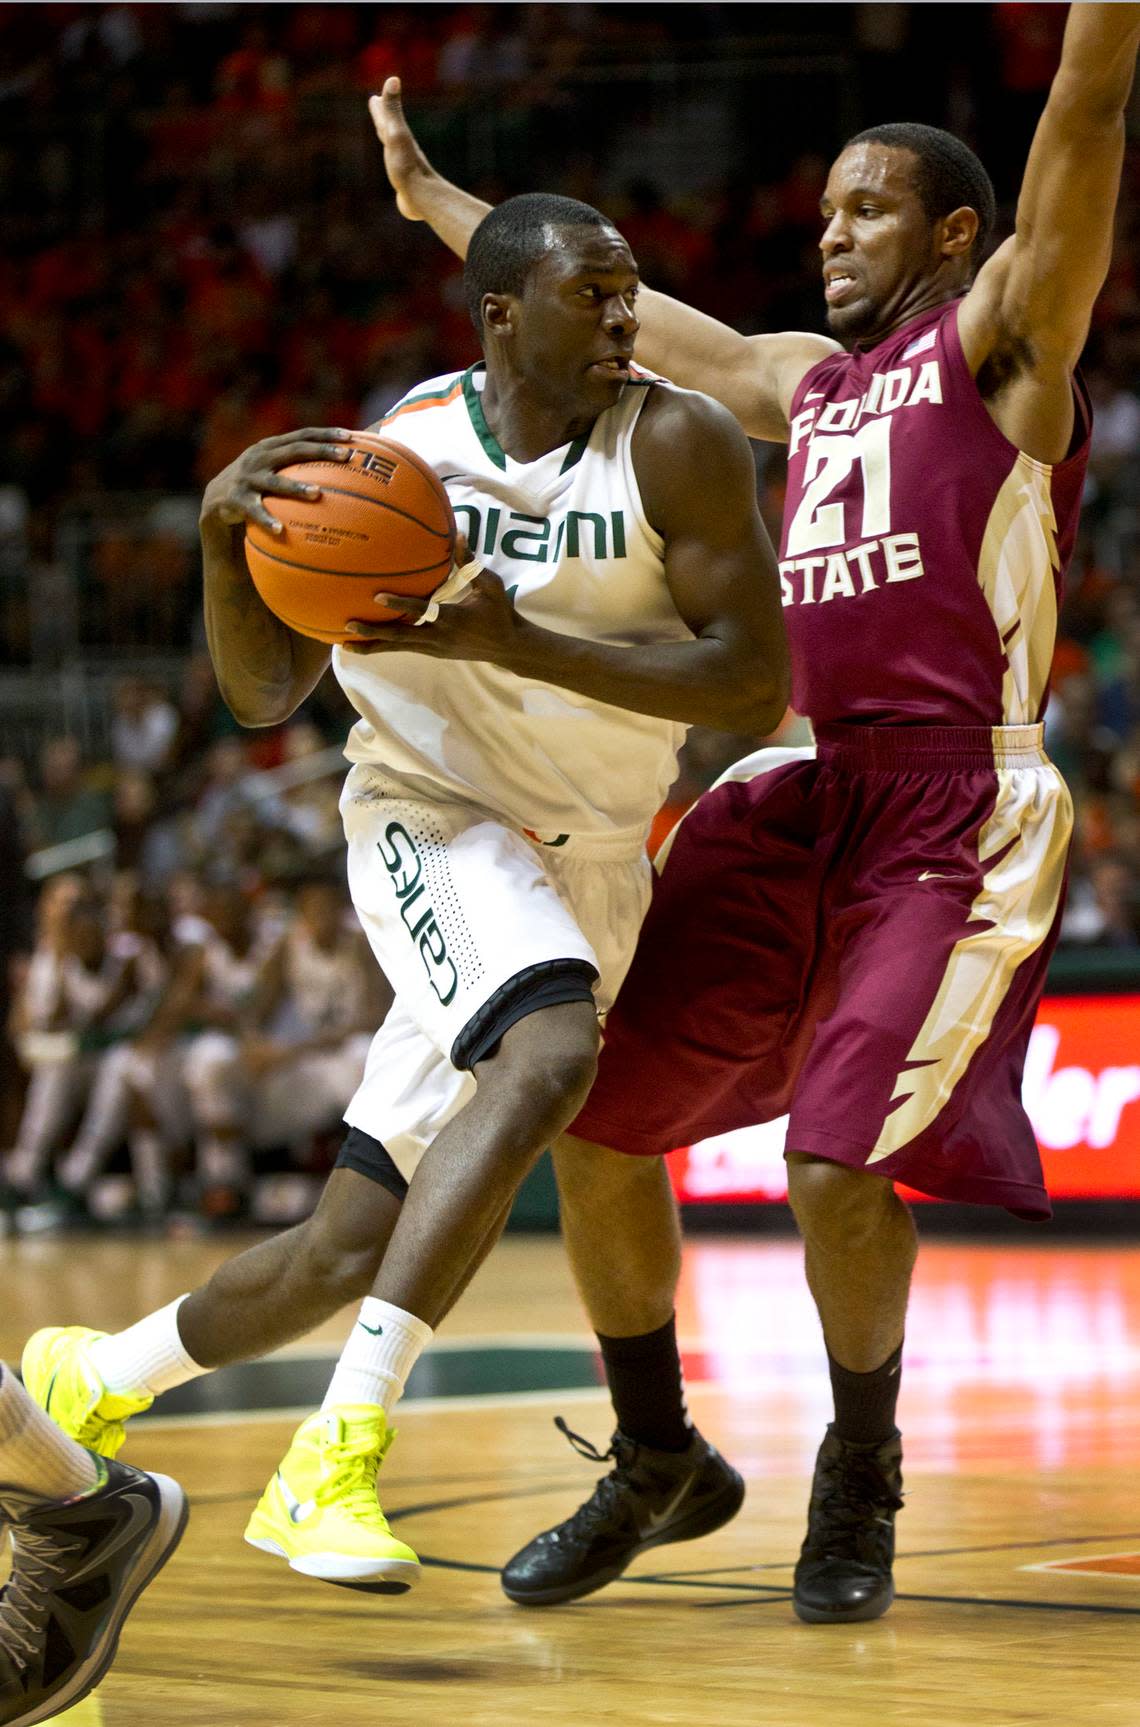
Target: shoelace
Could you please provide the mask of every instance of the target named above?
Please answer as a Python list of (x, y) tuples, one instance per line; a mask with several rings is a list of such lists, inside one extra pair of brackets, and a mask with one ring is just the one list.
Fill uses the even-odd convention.
[[(82, 1421), (68, 1430), (77, 1443), (97, 1452), (106, 1439), (117, 1435), (121, 1442), (125, 1435), (122, 1421), (99, 1415), (99, 1408), (106, 1391), (100, 1380), (91, 1378), (93, 1370), (84, 1365), (82, 1369), (84, 1379), (87, 1385), (89, 1400)], [(49, 1385), (47, 1405), (50, 1414), (51, 1389)]]
[(818, 1515), (817, 1539), (826, 1534), (828, 1550), (832, 1550), (845, 1535), (854, 1537), (865, 1528), (869, 1517), (887, 1529), (890, 1520), (882, 1515), (884, 1510), (896, 1511), (902, 1508), (903, 1500), (887, 1481), (871, 1458), (849, 1456), (837, 1460), (828, 1472), (830, 1478), (821, 1497)]
[(619, 1507), (622, 1490), (630, 1486), (629, 1475), (634, 1449), (631, 1445), (629, 1450), (613, 1441), (605, 1452), (601, 1452), (591, 1441), (572, 1431), (562, 1416), (556, 1416), (553, 1421), (575, 1451), (588, 1460), (600, 1464), (615, 1461), (615, 1467), (597, 1483), (591, 1495), (567, 1521), (567, 1525), (577, 1533), (582, 1533), (612, 1517)]
[(394, 1434), (390, 1432), (379, 1442), (374, 1432), (368, 1431), (357, 1436), (326, 1443), (322, 1450), (323, 1476), (313, 1492), (313, 1501), (320, 1507), (336, 1501), (351, 1516), (373, 1520), (380, 1512), (376, 1484), (377, 1472)]
[(124, 1435), (123, 1422), (99, 1416), (97, 1403), (79, 1425), (70, 1430), (77, 1443), (89, 1449), (98, 1451), (113, 1435)]
[(83, 1550), (83, 1539), (63, 1535), (56, 1531), (38, 1531), (29, 1524), (20, 1524), (13, 1552), (13, 1566), (10, 1578), (0, 1598), (0, 1645), (24, 1669), (33, 1666), (40, 1647), (41, 1618), (48, 1609), (48, 1599), (59, 1582), (66, 1577), (72, 1556)]
[(609, 1448), (603, 1453), (589, 1440), (570, 1429), (563, 1417), (557, 1415), (554, 1419), (554, 1425), (561, 1431), (573, 1448), (582, 1456), (588, 1460), (601, 1464), (611, 1461), (617, 1454), (612, 1440)]

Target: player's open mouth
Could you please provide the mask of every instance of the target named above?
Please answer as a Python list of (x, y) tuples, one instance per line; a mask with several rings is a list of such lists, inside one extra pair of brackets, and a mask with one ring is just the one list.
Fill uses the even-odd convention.
[(628, 379), (630, 372), (630, 361), (628, 357), (620, 356), (611, 356), (592, 363), (590, 369), (604, 374), (608, 376)]
[(835, 273), (825, 279), (825, 300), (830, 305), (838, 303), (846, 297), (849, 292), (855, 288), (856, 282), (854, 276), (844, 273)]

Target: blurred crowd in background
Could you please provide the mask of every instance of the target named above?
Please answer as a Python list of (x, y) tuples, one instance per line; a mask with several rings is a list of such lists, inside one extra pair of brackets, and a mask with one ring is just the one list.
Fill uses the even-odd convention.
[[(253, 440), (297, 425), (370, 424), (415, 381), (478, 357), (454, 258), (393, 210), (364, 97), (397, 71), (418, 133), (440, 167), (490, 199), (542, 185), (598, 203), (621, 224), (648, 279), (746, 330), (820, 326), (818, 202), (830, 156), (860, 126), (895, 117), (947, 125), (975, 144), (992, 173), (1007, 231), (1029, 139), (1055, 64), (1065, 7), (1034, 4), (977, 6), (228, 5), (0, 6), (0, 406), (6, 435), (0, 510), (0, 824), (10, 863), (0, 919), (14, 1026), (0, 1098), (7, 1203), (33, 1218), (88, 1199), (99, 1181), (149, 1216), (178, 1202), (225, 1217), (250, 1204), (252, 1165), (222, 1155), (202, 1050), (245, 1049), (250, 1069), (274, 1019), (250, 979), (248, 1006), (206, 1010), (184, 979), (205, 953), (227, 945), (221, 899), (252, 920), (249, 953), (298, 941), (313, 868), (339, 881), (338, 774), (327, 759), (352, 717), (330, 678), (287, 728), (241, 734), (219, 700), (200, 631), (195, 516), (201, 486)], [(1073, 788), (1078, 822), (1065, 945), (1140, 951), (1140, 150), (1127, 159), (1116, 254), (1084, 363), (1097, 417), (1082, 533), (1061, 618), (1047, 744)], [(660, 829), (752, 741), (694, 732)], [(778, 538), (783, 491), (782, 452), (756, 449), (764, 516)], [(153, 1096), (176, 1069), (179, 1121), (155, 1122)], [(321, 1158), (318, 1122), (278, 1167)]]

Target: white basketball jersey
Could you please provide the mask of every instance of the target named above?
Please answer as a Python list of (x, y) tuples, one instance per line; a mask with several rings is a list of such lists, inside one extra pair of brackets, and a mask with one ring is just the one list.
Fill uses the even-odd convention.
[[(622, 645), (691, 639), (665, 583), (662, 539), (645, 518), (631, 456), (632, 432), (650, 389), (670, 386), (648, 378), (626, 384), (617, 403), (600, 415), (588, 435), (525, 464), (506, 455), (487, 426), (480, 399), (486, 370), (482, 365), (421, 384), (384, 419), (381, 428), (430, 463), (443, 481), (472, 555), (503, 580), (523, 618), (568, 636)], [(476, 802), (543, 837), (648, 827), (673, 779), (684, 725), (634, 713), (481, 662), (440, 660), (413, 653), (360, 656), (337, 649), (332, 653), (336, 675), (360, 717), (345, 749), (349, 758)]]

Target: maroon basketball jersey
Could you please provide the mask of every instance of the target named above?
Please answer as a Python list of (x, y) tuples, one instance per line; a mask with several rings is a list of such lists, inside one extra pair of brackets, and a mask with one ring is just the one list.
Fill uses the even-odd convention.
[(957, 726), (1032, 724), (1044, 713), (1062, 577), (1074, 545), (1091, 419), (1082, 385), (1076, 388), (1078, 425), (1074, 451), (1056, 467), (1036, 461), (1012, 445), (994, 424), (968, 370), (958, 336), (958, 301), (924, 312), (868, 351), (832, 355), (809, 370), (793, 398), (780, 573), (793, 668), (793, 706), (818, 725), (844, 721)]

